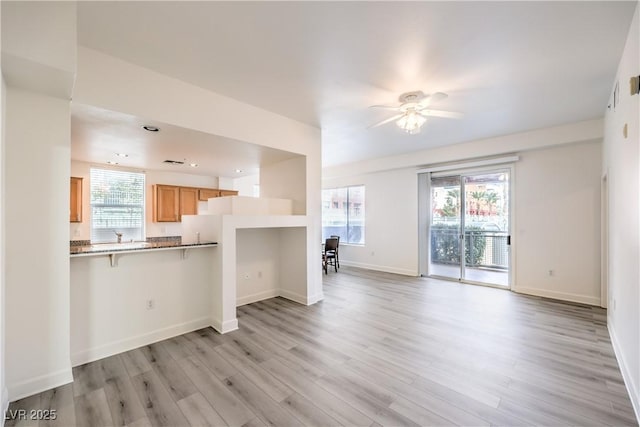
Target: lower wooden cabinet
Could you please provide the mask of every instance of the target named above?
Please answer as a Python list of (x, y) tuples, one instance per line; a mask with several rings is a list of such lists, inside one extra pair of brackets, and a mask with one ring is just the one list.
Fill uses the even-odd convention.
[(82, 222), (82, 188), (83, 178), (77, 177), (70, 177), (70, 222), (75, 223)]

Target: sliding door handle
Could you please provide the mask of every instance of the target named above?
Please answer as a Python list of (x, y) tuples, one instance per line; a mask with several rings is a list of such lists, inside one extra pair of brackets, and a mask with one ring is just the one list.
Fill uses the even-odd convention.
[(507, 245), (510, 246), (511, 244), (511, 237), (509, 234), (507, 237)]

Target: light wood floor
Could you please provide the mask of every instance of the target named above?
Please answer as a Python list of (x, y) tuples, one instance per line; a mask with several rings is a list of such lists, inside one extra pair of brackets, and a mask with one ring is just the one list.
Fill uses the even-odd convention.
[[(345, 268), (325, 276), (325, 300), (308, 308), (278, 297), (238, 308), (240, 330), (222, 336), (208, 328), (75, 368), (75, 382), (10, 404), (10, 410), (56, 409), (57, 419), (40, 425), (83, 426), (127, 425), (132, 426), (243, 425), (308, 426), (493, 425), (578, 425), (582, 426), (637, 425), (613, 352), (605, 324), (606, 312), (598, 308), (567, 304), (514, 294), (509, 291)], [(6, 425), (39, 425), (35, 421), (8, 420)]]

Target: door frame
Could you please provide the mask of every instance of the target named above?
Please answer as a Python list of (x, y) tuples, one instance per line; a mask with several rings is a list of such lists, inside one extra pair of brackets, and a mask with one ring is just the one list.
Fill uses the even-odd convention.
[[(493, 164), (489, 166), (465, 168), (463, 164), (458, 168), (453, 168), (442, 171), (424, 172), (418, 174), (419, 202), (419, 219), (418, 223), (419, 239), (419, 272), (420, 276), (457, 282), (511, 290), (515, 290), (515, 267), (516, 239), (514, 239), (515, 219), (515, 163)], [(465, 186), (462, 179), (466, 176), (499, 171), (506, 171), (509, 175), (509, 204), (508, 233), (510, 237), (510, 245), (508, 245), (509, 262), (508, 271), (508, 286), (473, 281), (466, 279), (456, 279), (448, 277), (429, 275), (430, 237), (431, 215), (432, 210), (431, 197), (431, 176), (461, 176), (461, 187)], [(462, 190), (460, 202), (462, 212), (464, 209), (465, 195)], [(461, 271), (460, 278), (464, 267), (464, 259), (462, 255), (460, 265)], [(464, 238), (460, 246), (464, 254)], [(465, 221), (461, 216), (461, 226)]]
[(600, 301), (600, 307), (604, 308), (608, 308), (608, 294), (609, 272), (609, 185), (608, 174), (606, 171), (601, 178), (601, 241), (601, 278)]

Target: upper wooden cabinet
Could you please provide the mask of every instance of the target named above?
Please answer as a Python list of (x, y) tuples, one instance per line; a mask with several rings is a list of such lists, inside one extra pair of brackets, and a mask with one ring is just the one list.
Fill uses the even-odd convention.
[(234, 196), (238, 195), (238, 191), (232, 190), (219, 190), (220, 194), (219, 197), (230, 196)]
[(77, 222), (82, 222), (82, 188), (83, 178), (77, 177), (70, 177), (70, 222), (76, 223)]
[(238, 195), (238, 191), (232, 190), (209, 189), (201, 188), (199, 191), (199, 200), (203, 201), (207, 201), (209, 198), (213, 198)]
[(183, 215), (197, 215), (198, 199), (198, 189), (194, 188), (180, 187), (179, 193), (180, 195), (180, 221), (182, 216)]
[(158, 184), (153, 186), (153, 222), (181, 222), (182, 215), (196, 215), (198, 208), (198, 201), (205, 201), (211, 198), (237, 195), (239, 191), (202, 188), (184, 187)]
[(179, 215), (180, 195), (180, 187), (164, 185), (153, 185), (153, 220), (156, 222), (178, 222), (180, 219)]
[(199, 189), (199, 200), (202, 201), (206, 201), (210, 198), (215, 198), (220, 196), (220, 190), (216, 189)]

